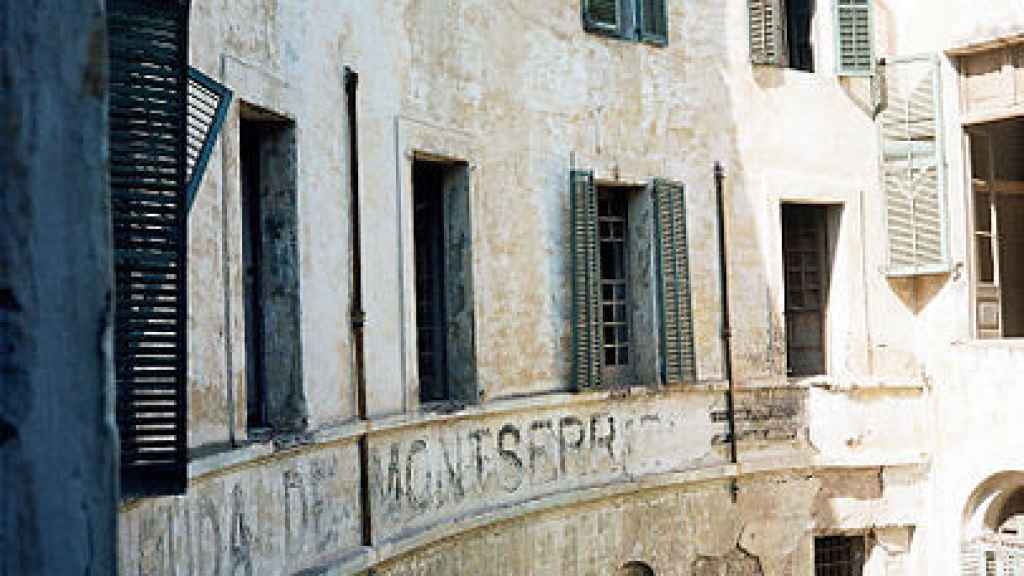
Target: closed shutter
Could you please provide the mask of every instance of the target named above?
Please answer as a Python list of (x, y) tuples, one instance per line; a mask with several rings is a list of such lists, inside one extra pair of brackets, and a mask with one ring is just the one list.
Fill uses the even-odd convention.
[(869, 75), (873, 69), (873, 36), (871, 12), (871, 5), (869, 0), (836, 0), (837, 71), (841, 75)]
[(187, 159), (187, 209), (191, 210), (208, 162), (227, 113), (232, 94), (229, 89), (196, 69), (190, 67), (188, 81), (188, 136)]
[(688, 246), (686, 226), (685, 191), (683, 184), (659, 179), (653, 185), (656, 250), (658, 276), (657, 280), (659, 312), (661, 325), (659, 331), (662, 380), (666, 384), (675, 384), (694, 381), (696, 377), (688, 254)]
[(576, 389), (597, 388), (601, 384), (602, 346), (602, 337), (600, 307), (600, 275), (598, 267), (597, 196), (591, 171), (575, 171), (571, 172), (570, 204), (571, 208), (572, 313), (573, 379)]
[(939, 86), (939, 64), (936, 57), (888, 60), (882, 71), (884, 75), (883, 112), (878, 116), (881, 135), (883, 184), (886, 202), (886, 218), (888, 237), (888, 275), (903, 276), (948, 272), (946, 237), (944, 183)]
[(667, 21), (666, 0), (641, 0), (640, 5), (640, 39), (643, 41), (661, 45), (667, 44)]
[(622, 12), (619, 4), (624, 0), (582, 0), (583, 6), (583, 14), (584, 28), (589, 31), (594, 31), (615, 34), (620, 33), (621, 27), (620, 16)]
[(779, 0), (748, 0), (749, 22), (750, 61), (755, 64), (780, 65), (782, 61), (782, 42), (781, 13)]
[(110, 56), (109, 133), (110, 177), (116, 299), (114, 353), (117, 394), (117, 414), (121, 451), (121, 483), (123, 494), (140, 495), (184, 493), (186, 482), (186, 215), (185, 211), (188, 1), (111, 0), (107, 1)]

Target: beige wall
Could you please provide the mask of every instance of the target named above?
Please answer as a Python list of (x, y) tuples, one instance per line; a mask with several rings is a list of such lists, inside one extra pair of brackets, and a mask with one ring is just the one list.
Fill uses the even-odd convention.
[[(386, 574), (458, 573), (477, 560), (491, 567), (479, 573), (559, 573), (540, 564), (553, 558), (584, 573), (607, 573), (618, 561), (647, 560), (659, 574), (692, 574), (700, 558), (755, 556), (765, 574), (809, 574), (813, 534), (864, 532), (874, 541), (867, 574), (954, 574), (962, 510), (968, 495), (988, 474), (1023, 466), (1010, 407), (1019, 399), (1015, 384), (1024, 362), (1014, 343), (973, 343), (959, 89), (955, 61), (944, 56), (942, 68), (952, 275), (895, 280), (885, 277), (885, 231), (871, 80), (835, 76), (831, 1), (819, 0), (814, 33), (815, 74), (748, 64), (746, 1), (669, 1), (669, 43), (665, 48), (604, 38), (582, 31), (578, 0), (529, 0), (500, 4), (476, 0), (326, 1), (222, 0), (195, 4), (192, 15), (192, 63), (235, 90), (235, 99), (191, 216), (190, 443), (197, 455), (188, 497), (132, 503), (122, 514), (122, 571), (152, 573), (141, 566), (211, 566), (203, 529), (216, 541), (222, 573), (235, 574), (239, 508), (263, 515), (250, 529), (254, 563), (275, 574), (321, 565), (341, 574), (380, 564)], [(636, 183), (663, 176), (686, 183), (699, 386), (663, 391), (636, 388), (627, 399), (602, 393), (573, 394), (569, 387), (568, 177), (571, 161), (603, 178)], [(244, 319), (241, 302), (238, 101), (253, 103), (294, 119), (297, 133), (303, 357), (310, 434), (295, 445), (245, 444)], [(468, 161), (470, 168), (478, 377), (483, 403), (452, 414), (423, 414), (418, 407), (413, 299), (411, 159), (418, 152)], [(841, 205), (830, 297), (828, 377), (791, 381), (786, 376), (780, 208), (783, 201)], [(939, 52), (1001, 35), (1024, 14), (1012, 0), (992, 1), (983, 12), (968, 2), (875, 1), (877, 56)], [(348, 152), (342, 69), (358, 69), (368, 422), (355, 422), (349, 308)], [(719, 332), (718, 262), (713, 167), (718, 160), (726, 169), (734, 366), (740, 412), (740, 463), (728, 463)], [(374, 546), (360, 548), (357, 440), (367, 442)], [(299, 526), (328, 531), (322, 547), (286, 548)], [(336, 480), (316, 479), (314, 462), (327, 458)], [(565, 448), (577, 421), (583, 424), (579, 453)], [(308, 472), (302, 491), (288, 484), (292, 468)], [(661, 531), (650, 542), (633, 536), (655, 524)], [(727, 492), (737, 477), (740, 501), (733, 505)], [(566, 453), (588, 465), (562, 468)], [(173, 546), (187, 528), (196, 540)]]

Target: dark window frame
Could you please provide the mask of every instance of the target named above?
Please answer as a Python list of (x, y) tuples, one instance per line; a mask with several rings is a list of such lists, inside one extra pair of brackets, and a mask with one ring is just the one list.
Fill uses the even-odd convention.
[[(584, 31), (591, 33), (626, 41), (643, 43), (664, 48), (668, 43), (668, 0), (615, 0), (616, 22), (613, 24), (594, 17), (591, 10), (591, 2), (597, 0), (581, 0), (581, 15)], [(653, 1), (655, 9), (660, 6), (660, 14), (648, 14), (647, 4)]]

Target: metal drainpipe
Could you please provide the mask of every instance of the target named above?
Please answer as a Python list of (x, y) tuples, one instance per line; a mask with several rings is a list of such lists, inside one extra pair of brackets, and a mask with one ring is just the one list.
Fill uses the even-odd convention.
[[(352, 293), (350, 314), (354, 352), (357, 416), (362, 422), (367, 420), (364, 344), (365, 313), (363, 308), (359, 187), (359, 158), (357, 105), (358, 73), (346, 65), (344, 72), (349, 139), (350, 208)], [(359, 442), (360, 478), (360, 498), (362, 525), (362, 543), (366, 546), (372, 546), (372, 520), (370, 512), (369, 463), (368, 437), (364, 434)]]
[[(735, 415), (735, 384), (732, 371), (731, 323), (730, 318), (727, 257), (726, 226), (724, 203), (724, 185), (725, 175), (724, 170), (720, 162), (715, 162), (714, 169), (718, 224), (719, 264), (719, 277), (721, 308), (721, 337), (723, 353), (723, 376), (728, 385), (726, 397), (730, 445), (730, 461), (734, 464), (738, 464), (738, 454)], [(734, 503), (738, 494), (738, 483), (734, 476), (731, 486), (731, 495)]]

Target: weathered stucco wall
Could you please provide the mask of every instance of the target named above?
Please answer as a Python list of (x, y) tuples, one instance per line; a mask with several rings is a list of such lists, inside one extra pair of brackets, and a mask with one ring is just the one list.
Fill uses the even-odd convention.
[[(669, 42), (662, 48), (584, 33), (577, 0), (529, 0), (500, 4), (479, 0), (326, 1), (222, 0), (194, 5), (192, 19), (192, 64), (234, 89), (235, 99), (190, 219), (190, 445), (204, 456), (186, 498), (129, 503), (121, 515), (122, 570), (140, 572), (149, 567), (284, 572), (320, 567), (346, 574), (379, 564), (385, 573), (605, 573), (631, 559), (645, 560), (660, 574), (714, 574), (730, 561), (740, 573), (808, 573), (814, 534), (862, 533), (873, 542), (867, 574), (952, 574), (965, 499), (988, 474), (1024, 466), (1010, 413), (992, 410), (1014, 404), (1024, 360), (1011, 343), (972, 343), (969, 249), (959, 90), (954, 59), (942, 59), (951, 274), (896, 280), (884, 276), (886, 240), (872, 80), (836, 77), (831, 4), (818, 1), (813, 34), (816, 73), (750, 65), (746, 1), (669, 1)], [(687, 389), (575, 394), (570, 389), (568, 172), (572, 166), (593, 169), (598, 179), (638, 184), (661, 176), (686, 183), (698, 384)], [(269, 444), (246, 445), (244, 316), (242, 302), (239, 101), (293, 119), (296, 133), (300, 326), (308, 430), (297, 453)], [(416, 155), (465, 161), (468, 168), (479, 405), (434, 414), (419, 409), (414, 312), (412, 161)], [(836, 206), (827, 334), (828, 375), (809, 379), (787, 379), (781, 205), (789, 201)], [(874, 0), (876, 54), (882, 56), (935, 52), (998, 36), (1024, 17), (1015, 1), (1001, 0), (980, 11), (964, 3)], [(349, 317), (348, 139), (342, 77), (345, 64), (358, 70), (368, 423), (357, 423)], [(719, 276), (713, 166), (725, 166), (739, 463), (729, 464), (720, 332)], [(358, 440), (366, 442), (372, 546), (361, 547)], [(729, 500), (732, 478), (739, 479), (739, 502)], [(638, 538), (650, 525), (660, 527), (656, 538)]]

